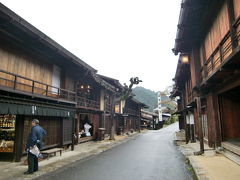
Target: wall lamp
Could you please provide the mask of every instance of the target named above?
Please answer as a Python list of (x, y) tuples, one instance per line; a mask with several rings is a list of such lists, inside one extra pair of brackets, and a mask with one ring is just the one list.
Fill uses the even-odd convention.
[(184, 54), (180, 54), (180, 62), (183, 64), (189, 64), (189, 54), (183, 53)]

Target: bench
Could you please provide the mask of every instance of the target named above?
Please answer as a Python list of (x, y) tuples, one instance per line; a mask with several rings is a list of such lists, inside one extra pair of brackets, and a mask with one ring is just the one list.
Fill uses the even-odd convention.
[(93, 136), (89, 136), (91, 137), (85, 137), (79, 138), (78, 143), (82, 143), (87, 142), (93, 140), (94, 140)]
[(62, 149), (60, 148), (54, 148), (52, 149), (41, 151), (42, 154), (45, 155), (43, 154), (47, 155), (47, 159), (49, 159), (49, 157), (52, 153), (55, 157), (56, 155), (56, 153), (59, 152), (61, 157), (62, 153)]

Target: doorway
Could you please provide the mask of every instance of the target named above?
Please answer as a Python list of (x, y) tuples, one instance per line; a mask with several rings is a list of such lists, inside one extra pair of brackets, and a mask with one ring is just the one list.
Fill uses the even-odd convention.
[(223, 93), (219, 95), (219, 104), (221, 120), (222, 132), (222, 140), (230, 142), (235, 145), (240, 146), (240, 92), (240, 86)]
[(0, 117), (0, 147), (1, 161), (2, 159), (4, 160), (13, 159), (14, 154), (15, 138), (16, 120), (16, 115), (5, 114), (1, 114)]

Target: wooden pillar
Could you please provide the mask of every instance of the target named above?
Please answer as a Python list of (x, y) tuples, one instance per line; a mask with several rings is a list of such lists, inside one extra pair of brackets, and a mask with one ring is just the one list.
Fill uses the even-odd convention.
[(61, 116), (60, 121), (60, 128), (58, 132), (59, 132), (60, 140), (60, 147), (63, 147), (63, 119)]
[(201, 155), (204, 151), (204, 141), (203, 137), (204, 139), (203, 134), (202, 119), (201, 104), (201, 99), (200, 97), (196, 97), (197, 111), (198, 120), (197, 118), (198, 122), (199, 130), (199, 132), (200, 149), (200, 153)]
[(79, 133), (80, 129), (79, 131), (80, 121), (80, 113), (77, 113), (76, 116), (77, 116), (76, 123), (76, 131), (77, 141), (76, 139), (77, 143), (78, 145), (79, 139)]
[(209, 142), (209, 146), (214, 147), (219, 147), (221, 144), (221, 132), (220, 125), (219, 114), (218, 101), (218, 97), (216, 93), (209, 93), (207, 97), (207, 116), (209, 124)]
[(215, 134), (216, 132), (215, 137), (215, 147), (220, 147), (221, 145), (222, 138), (221, 133), (221, 123), (220, 118), (219, 105), (218, 96), (219, 95), (215, 94), (214, 93), (213, 98), (214, 113), (215, 125), (216, 130)]
[(74, 148), (75, 134), (75, 117), (70, 119), (72, 120), (72, 140), (71, 149), (73, 152)]
[(14, 161), (19, 162), (21, 161), (22, 153), (22, 148), (23, 138), (24, 122), (24, 116), (22, 115), (17, 115), (16, 118), (15, 135), (14, 152), (15, 156), (14, 154)]
[(114, 123), (114, 121), (115, 117), (114, 119), (115, 109), (116, 102), (115, 100), (116, 98), (114, 92), (112, 95), (110, 111), (110, 140), (115, 140), (114, 134), (115, 132)]
[(124, 118), (123, 127), (123, 132), (126, 132), (127, 121), (127, 117), (126, 116), (122, 117)]
[(185, 131), (186, 141), (186, 145), (188, 143), (190, 138), (189, 133), (190, 128), (189, 130), (189, 124), (187, 123), (187, 119), (186, 114), (187, 116), (186, 111), (183, 112), (183, 117), (185, 124)]

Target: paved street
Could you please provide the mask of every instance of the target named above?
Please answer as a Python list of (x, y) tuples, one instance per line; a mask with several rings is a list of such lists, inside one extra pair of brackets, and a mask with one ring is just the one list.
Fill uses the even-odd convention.
[(98, 155), (82, 160), (76, 162), (72, 164), (48, 174), (45, 175), (38, 178), (43, 180), (52, 179), (64, 180), (68, 179), (94, 180), (161, 180), (185, 180), (192, 179), (191, 175), (185, 162), (184, 158), (173, 142), (173, 133), (177, 130), (178, 124), (176, 123), (158, 131), (149, 131), (127, 142), (113, 148)]

